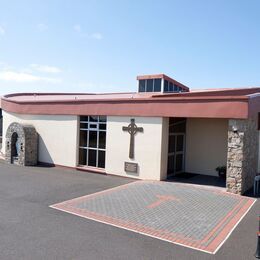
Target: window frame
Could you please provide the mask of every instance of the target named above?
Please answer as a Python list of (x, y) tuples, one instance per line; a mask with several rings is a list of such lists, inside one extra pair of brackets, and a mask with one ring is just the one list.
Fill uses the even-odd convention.
[[(106, 153), (106, 140), (105, 141), (105, 148), (100, 148), (99, 138), (100, 134), (100, 132), (107, 132), (107, 127), (104, 128), (106, 129), (100, 129), (100, 125), (107, 125), (107, 118), (101, 120), (100, 117), (105, 117), (103, 116), (97, 116), (98, 118), (97, 122), (90, 121), (90, 119), (91, 115), (87, 116), (85, 114), (84, 117), (87, 117), (87, 120), (81, 120), (81, 116), (82, 117), (84, 116), (82, 114), (79, 118), (79, 137), (78, 150), (80, 154), (80, 148), (86, 150), (86, 163), (85, 165), (80, 163), (80, 155), (78, 157), (78, 165), (81, 166), (93, 167), (103, 169), (105, 169), (105, 164), (106, 162), (104, 160), (104, 167), (99, 167), (99, 151), (102, 151)], [(90, 140), (89, 142), (90, 136), (90, 131), (93, 131), (97, 133), (97, 146), (95, 147), (90, 147)], [(84, 131), (88, 132), (87, 135), (87, 146), (81, 146), (80, 143), (80, 131)], [(96, 159), (95, 166), (89, 165), (89, 150), (95, 150), (96, 154)], [(83, 123), (87, 124), (87, 128), (82, 128), (81, 129), (80, 124)], [(96, 127), (91, 127), (92, 124), (92, 126), (96, 125)], [(105, 133), (105, 138), (106, 138), (106, 134)]]
[[(141, 93), (161, 92), (164, 93), (176, 93), (185, 92), (185, 89), (177, 84), (173, 81), (161, 78), (154, 78), (152, 79), (146, 79), (138, 80), (138, 92)], [(156, 80), (160, 80), (160, 90), (156, 91), (155, 90), (155, 82)], [(152, 80), (152, 91), (147, 91), (148, 81), (148, 80)], [(140, 82), (143, 81), (144, 83), (144, 91), (140, 91)], [(162, 83), (163, 81), (163, 85)]]

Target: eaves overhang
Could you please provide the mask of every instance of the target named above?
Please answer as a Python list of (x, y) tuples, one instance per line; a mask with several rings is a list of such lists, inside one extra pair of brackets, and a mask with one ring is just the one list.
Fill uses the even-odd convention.
[(161, 97), (155, 96), (131, 98), (113, 98), (99, 99), (98, 96), (96, 98), (68, 99), (64, 100), (54, 97), (50, 100), (23, 100), (15, 99), (15, 94), (12, 94), (12, 101), (8, 95), (2, 98), (2, 106), (4, 111), (8, 112), (21, 114), (58, 115), (103, 115), (126, 116), (168, 117), (186, 117), (209, 118), (238, 118), (243, 119), (248, 118), (249, 111), (248, 106), (249, 97), (244, 95), (238, 96), (180, 96), (167, 96)]

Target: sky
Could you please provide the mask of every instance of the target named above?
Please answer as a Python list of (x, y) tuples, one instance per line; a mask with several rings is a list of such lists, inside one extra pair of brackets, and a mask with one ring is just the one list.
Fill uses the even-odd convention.
[(125, 92), (137, 90), (136, 75), (163, 73), (186, 85), (192, 89), (248, 87), (260, 86), (260, 0), (254, 0), (155, 0), (22, 0), (0, 0), (0, 95), (19, 92)]

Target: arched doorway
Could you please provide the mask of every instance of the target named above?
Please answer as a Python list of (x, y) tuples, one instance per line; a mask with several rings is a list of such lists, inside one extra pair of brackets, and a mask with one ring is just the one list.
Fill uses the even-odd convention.
[(32, 165), (37, 165), (38, 159), (38, 135), (34, 127), (29, 125), (23, 125), (13, 122), (15, 123), (10, 124), (7, 130), (6, 135), (5, 158), (8, 163), (21, 165), (26, 166)]
[(18, 136), (18, 135), (15, 131), (12, 135), (11, 140), (11, 163), (15, 163), (13, 162), (17, 161), (17, 159), (19, 152)]

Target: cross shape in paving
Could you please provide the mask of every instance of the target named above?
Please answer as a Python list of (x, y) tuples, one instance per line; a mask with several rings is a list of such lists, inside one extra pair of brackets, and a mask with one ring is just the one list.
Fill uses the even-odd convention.
[(54, 208), (93, 220), (134, 231), (143, 234), (210, 253), (215, 253), (221, 246), (239, 222), (245, 215), (256, 200), (251, 198), (239, 196), (225, 192), (221, 190), (190, 185), (164, 182), (138, 181), (132, 183), (104, 191), (63, 202), (52, 206)]
[(137, 125), (135, 123), (135, 119), (131, 119), (131, 123), (126, 127), (127, 126), (123, 126), (122, 129), (123, 131), (127, 131), (130, 135), (130, 143), (129, 154), (129, 158), (133, 159), (134, 157), (134, 137), (137, 132), (143, 132), (143, 128), (141, 127), (137, 127)]
[(147, 206), (147, 208), (151, 208), (150, 209), (160, 206), (163, 203), (167, 201), (171, 201), (175, 200), (178, 201), (180, 200), (176, 198), (176, 197), (168, 195), (156, 195), (157, 199), (156, 201)]

